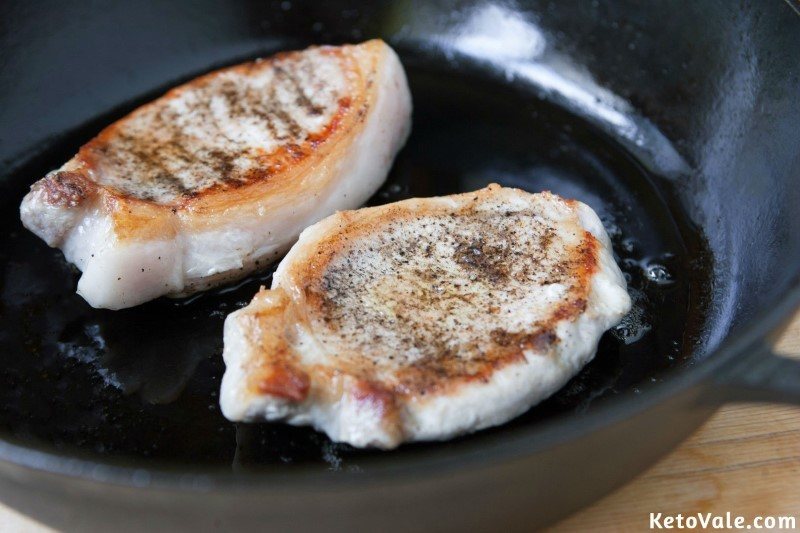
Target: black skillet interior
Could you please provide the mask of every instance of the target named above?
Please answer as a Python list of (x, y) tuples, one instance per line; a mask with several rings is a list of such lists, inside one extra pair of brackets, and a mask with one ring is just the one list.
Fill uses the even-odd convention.
[[(708, 106), (736, 106), (741, 94), (712, 101), (709, 91), (717, 84), (701, 75), (730, 75), (718, 61), (744, 61), (728, 43), (741, 20), (734, 17), (717, 22), (729, 35), (706, 35), (698, 25), (674, 28), (673, 58), (662, 57), (646, 30), (656, 31), (658, 11), (671, 11), (670, 3), (654, 3), (649, 15), (624, 2), (563, 10), (557, 3), (535, 2), (525, 6), (486, 2), (410, 4), (332, 2), (322, 5), (283, 1), (225, 7), (216, 3), (109, 4), (100, 12), (82, 2), (47, 7), (11, 2), (4, 7), (3, 47), (7, 63), (0, 82), (0, 138), (3, 162), (0, 303), (0, 429), (4, 439), (36, 447), (139, 466), (257, 470), (301, 463), (325, 469), (367, 469), (378, 453), (335, 444), (310, 429), (273, 424), (251, 425), (227, 423), (218, 408), (222, 322), (227, 313), (246, 304), (260, 284), (269, 284), (269, 270), (234, 286), (181, 300), (161, 299), (133, 309), (115, 312), (91, 309), (74, 291), (78, 273), (53, 250), (20, 227), (17, 208), (28, 185), (67, 159), (105, 125), (178, 82), (218, 66), (313, 42), (355, 41), (377, 35), (391, 35), (407, 70), (415, 105), (413, 133), (384, 186), (368, 203), (473, 190), (493, 181), (534, 191), (546, 189), (587, 202), (601, 215), (629, 284), (635, 307), (623, 323), (603, 337), (595, 360), (555, 396), (507, 425), (448, 443), (410, 445), (392, 453), (393, 458), (423, 453), (431, 447), (458, 447), (461, 442), (509, 432), (557, 416), (582, 416), (609, 397), (624, 394), (633, 397), (674, 367), (692, 365), (731, 324), (757, 309), (755, 300), (725, 315), (718, 288), (731, 286), (731, 274), (719, 265), (734, 265), (741, 275), (763, 268), (740, 254), (753, 231), (730, 218), (738, 244), (708, 217), (727, 209), (707, 203), (740, 200), (743, 191), (724, 191), (719, 172), (728, 172), (733, 183), (748, 179), (728, 160), (741, 138), (714, 130), (724, 118), (741, 133), (746, 108), (723, 108), (725, 117), (701, 115)], [(633, 110), (626, 117), (646, 134), (632, 137), (613, 122), (615, 106), (599, 91), (588, 105), (575, 90), (583, 81), (524, 70), (532, 59), (513, 54), (534, 54), (538, 37), (546, 44), (536, 64), (562, 65), (571, 56), (653, 119), (639, 122)], [(769, 175), (784, 196), (768, 195), (765, 183), (748, 181), (754, 196), (767, 193), (772, 206), (742, 205), (745, 220), (773, 211), (767, 227), (798, 197), (780, 168)], [(775, 262), (774, 246), (789, 244), (782, 232), (763, 246), (765, 261)], [(484, 43), (499, 30), (523, 38), (504, 42), (496, 51)], [(698, 16), (728, 14), (722, 2), (691, 9)], [(792, 163), (780, 141), (769, 144), (778, 166)], [(796, 110), (780, 108), (779, 126), (798, 115)], [(738, 300), (753, 290), (734, 278)], [(615, 36), (616, 47), (597, 40), (604, 30)], [(689, 132), (693, 124), (712, 129), (693, 139)], [(775, 282), (777, 274), (762, 274), (759, 283)], [(677, 140), (670, 144), (655, 125)], [(702, 155), (703, 143), (717, 154)], [(692, 39), (697, 50), (681, 48)], [(647, 83), (659, 88), (639, 91)], [(52, 25), (66, 20), (67, 29)]]

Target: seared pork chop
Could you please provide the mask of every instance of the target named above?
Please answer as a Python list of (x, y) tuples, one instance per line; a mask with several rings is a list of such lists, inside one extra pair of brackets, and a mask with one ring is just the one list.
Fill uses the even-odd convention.
[(384, 42), (376, 40), (353, 46), (313, 47), (216, 71), (174, 89), (103, 130), (62, 167), (34, 184), (20, 205), (23, 224), (52, 246), (62, 248), (66, 258), (83, 271), (77, 290), (92, 306), (116, 309), (132, 306), (162, 295), (184, 295), (240, 277), (280, 256), (307, 226), (340, 209), (357, 207), (373, 194), (385, 178), (394, 157), (409, 133), (411, 102), (404, 71), (395, 53)]
[(306, 229), (276, 270), (271, 290), (262, 289), (248, 306), (227, 316), (224, 332), (225, 373), (220, 395), (223, 414), (233, 421), (281, 420), (296, 425), (313, 425), (334, 440), (361, 447), (392, 448), (405, 441), (444, 439), (508, 421), (555, 391), (593, 358), (600, 335), (624, 316), (631, 306), (624, 279), (613, 258), (610, 241), (597, 215), (585, 204), (546, 193), (533, 194), (493, 185), (473, 193), (425, 199), (413, 199), (377, 207), (337, 213)]

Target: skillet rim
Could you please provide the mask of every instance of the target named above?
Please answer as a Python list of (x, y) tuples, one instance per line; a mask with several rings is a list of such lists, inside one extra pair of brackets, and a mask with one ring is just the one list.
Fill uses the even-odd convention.
[[(439, 476), (457, 469), (485, 469), (535, 454), (556, 444), (575, 440), (590, 433), (632, 417), (696, 386), (703, 392), (713, 391), (712, 375), (726, 364), (747, 357), (747, 351), (757, 349), (758, 343), (779, 330), (783, 323), (800, 305), (800, 267), (789, 288), (777, 302), (741, 330), (726, 338), (720, 346), (690, 366), (670, 369), (664, 375), (664, 380), (634, 395), (630, 393), (604, 400), (579, 418), (572, 414), (561, 414), (551, 419), (516, 430), (511, 439), (480, 445), (464, 443), (458, 450), (426, 452), (399, 460), (385, 457), (375, 460), (368, 471), (320, 471), (308, 466), (292, 467), (292, 471), (258, 471), (234, 473), (213, 468), (195, 470), (159, 465), (148, 467), (120, 465), (121, 460), (91, 460), (47, 449), (47, 444), (29, 446), (17, 445), (0, 435), (0, 476), (9, 478), (8, 467), (18, 467), (27, 473), (56, 475), (66, 482), (86, 482), (132, 489), (158, 489), (188, 493), (206, 493), (221, 489), (271, 489), (275, 490), (343, 488), (371, 484), (401, 484)], [(725, 403), (725, 398), (711, 396), (714, 407)]]

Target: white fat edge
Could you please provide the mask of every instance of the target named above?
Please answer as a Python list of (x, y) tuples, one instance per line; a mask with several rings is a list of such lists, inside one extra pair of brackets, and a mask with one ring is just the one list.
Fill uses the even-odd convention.
[(330, 180), (326, 193), (319, 198), (319, 211), (315, 222), (335, 212), (360, 206), (376, 192), (386, 179), (394, 158), (409, 136), (411, 127), (412, 102), (405, 73), (396, 53), (385, 44), (376, 84), (377, 93), (373, 106), (369, 111), (363, 127), (340, 159), (331, 162), (339, 179)]
[(24, 227), (46, 242), (51, 247), (60, 247), (70, 229), (74, 227), (83, 215), (83, 209), (68, 208), (50, 205), (43, 198), (43, 192), (39, 190), (31, 190), (23, 199), (20, 206), (20, 217)]
[(632, 305), (631, 299), (627, 291), (627, 284), (622, 272), (614, 259), (611, 240), (597, 214), (589, 206), (577, 201), (578, 207), (577, 211), (582, 226), (594, 236), (600, 242), (599, 257), (600, 268), (592, 278), (592, 290), (590, 294), (590, 308), (602, 308), (603, 313), (609, 316), (610, 322), (606, 329), (619, 323), (621, 319), (630, 309)]
[(110, 216), (98, 209), (93, 209), (68, 234), (62, 247), (65, 258), (77, 266), (83, 273), (78, 283), (77, 292), (91, 305), (98, 308), (119, 309), (134, 306), (157, 297), (171, 291), (181, 290), (183, 286), (181, 258), (174, 239), (120, 241), (114, 231)]
[(182, 277), (180, 271), (180, 260), (172, 240), (120, 242), (114, 232), (110, 216), (96, 205), (68, 207), (54, 206), (46, 202), (41, 191), (35, 189), (26, 195), (20, 207), (21, 218), (25, 226), (51, 246), (60, 248), (66, 260), (83, 272), (78, 284), (78, 292), (92, 307), (118, 309), (132, 306), (170, 291), (182, 289)]
[[(85, 204), (67, 207), (59, 205), (53, 205), (47, 201), (47, 195), (43, 188), (34, 185), (30, 191), (25, 195), (20, 205), (20, 217), (24, 227), (32, 232), (47, 243), (51, 247), (56, 247), (60, 248), (71, 230), (82, 220), (88, 210)], [(48, 173), (43, 180), (61, 172), (73, 171), (81, 169), (73, 158), (59, 168)]]

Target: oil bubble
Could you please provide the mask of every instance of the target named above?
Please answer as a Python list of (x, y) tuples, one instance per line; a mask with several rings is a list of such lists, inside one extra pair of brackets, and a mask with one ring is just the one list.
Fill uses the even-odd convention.
[(646, 298), (643, 293), (635, 289), (629, 289), (629, 293), (633, 301), (633, 306), (627, 315), (625, 315), (617, 326), (612, 329), (612, 334), (626, 345), (632, 344), (642, 339), (652, 328), (651, 324), (647, 321), (642, 303)]
[(378, 194), (382, 199), (400, 199), (401, 194), (404, 193), (406, 188), (396, 183), (394, 183), (382, 189)]
[(645, 275), (647, 280), (658, 285), (669, 285), (675, 282), (672, 275), (666, 267), (657, 263), (653, 263), (645, 267)]
[(624, 238), (621, 243), (621, 247), (622, 251), (628, 254), (633, 253), (636, 249), (636, 243), (635, 239), (629, 238)]

